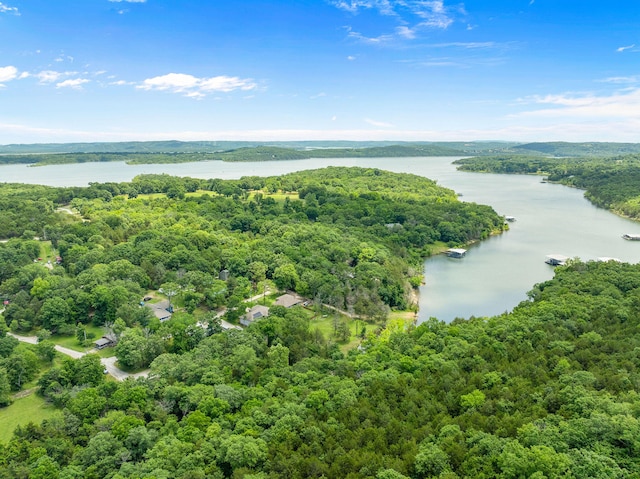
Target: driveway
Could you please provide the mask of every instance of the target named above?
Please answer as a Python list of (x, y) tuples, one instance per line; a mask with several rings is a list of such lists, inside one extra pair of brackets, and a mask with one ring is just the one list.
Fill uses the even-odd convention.
[(148, 369), (134, 374), (128, 373), (116, 367), (115, 363), (117, 359), (114, 355), (113, 357), (101, 358), (101, 362), (104, 367), (112, 376), (118, 380), (122, 381), (128, 378), (147, 377), (150, 371)]
[[(142, 371), (134, 374), (128, 373), (116, 367), (114, 362), (118, 359), (114, 356), (107, 358), (101, 358), (100, 360), (105, 369), (117, 380), (122, 381), (130, 377), (134, 378), (141, 377), (147, 377), (149, 373), (149, 370)], [(73, 350), (59, 345), (55, 345), (55, 349), (59, 352), (75, 359), (79, 359), (86, 354), (95, 353), (94, 348), (86, 353)], [(14, 337), (19, 340), (31, 344), (37, 344), (37, 336), (22, 336), (9, 332), (7, 334)]]

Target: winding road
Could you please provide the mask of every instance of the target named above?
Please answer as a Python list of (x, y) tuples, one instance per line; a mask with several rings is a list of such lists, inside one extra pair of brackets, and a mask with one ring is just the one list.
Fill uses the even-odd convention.
[[(147, 377), (150, 371), (146, 370), (132, 374), (117, 368), (115, 365), (117, 358), (113, 356), (106, 358), (100, 358), (101, 362), (106, 371), (116, 379), (120, 381), (123, 381), (128, 378)], [(59, 345), (55, 345), (55, 350), (59, 352), (75, 359), (78, 359), (87, 354), (97, 353), (96, 352), (95, 348), (87, 352), (79, 352)], [(8, 332), (7, 334), (23, 342), (31, 344), (37, 344), (38, 341), (36, 336), (21, 336)]]

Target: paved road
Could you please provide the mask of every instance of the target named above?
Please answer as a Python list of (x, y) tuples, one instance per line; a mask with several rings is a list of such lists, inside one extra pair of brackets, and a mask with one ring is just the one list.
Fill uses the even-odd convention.
[(150, 371), (148, 369), (134, 374), (128, 373), (116, 367), (115, 364), (117, 358), (114, 356), (107, 358), (102, 358), (101, 361), (106, 370), (115, 378), (122, 381), (130, 377), (134, 378), (141, 377), (147, 377)]
[[(130, 377), (134, 378), (141, 377), (147, 377), (149, 373), (149, 370), (142, 371), (134, 374), (128, 373), (116, 367), (115, 363), (117, 359), (114, 355), (113, 357), (101, 358), (101, 362), (105, 369), (116, 379), (122, 381)], [(76, 359), (80, 358), (86, 354), (95, 353), (94, 348), (86, 353), (73, 350), (59, 345), (55, 345), (56, 351)], [(21, 336), (9, 332), (8, 334), (23, 342), (31, 344), (37, 344), (37, 337), (33, 336)]]

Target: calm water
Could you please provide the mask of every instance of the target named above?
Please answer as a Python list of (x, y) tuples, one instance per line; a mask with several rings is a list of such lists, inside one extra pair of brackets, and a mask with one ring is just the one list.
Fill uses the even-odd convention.
[(240, 163), (207, 162), (172, 165), (147, 165), (129, 166), (123, 163), (92, 163), (31, 168), (21, 165), (0, 166), (0, 181), (66, 186), (83, 186), (91, 182), (128, 181), (138, 174), (161, 173), (202, 178), (236, 179), (246, 175), (268, 176), (327, 166), (366, 166), (426, 176), (463, 195), (460, 199), (491, 205), (499, 214), (517, 217), (507, 233), (470, 247), (466, 257), (458, 261), (441, 255), (425, 261), (425, 285), (421, 288), (419, 322), (432, 317), (447, 321), (460, 317), (495, 315), (510, 310), (526, 297), (526, 293), (534, 284), (552, 278), (553, 268), (544, 263), (545, 255), (555, 253), (588, 260), (600, 257), (615, 257), (635, 264), (640, 258), (640, 242), (629, 242), (620, 238), (623, 233), (640, 233), (640, 223), (623, 219), (593, 206), (583, 198), (583, 192), (563, 186), (541, 183), (541, 177), (465, 173), (456, 171), (451, 163), (455, 158), (440, 158), (342, 159), (300, 160), (280, 162)]

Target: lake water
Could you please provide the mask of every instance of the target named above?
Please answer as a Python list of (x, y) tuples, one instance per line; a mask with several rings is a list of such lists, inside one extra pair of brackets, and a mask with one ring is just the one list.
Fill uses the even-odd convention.
[(537, 283), (553, 277), (553, 268), (544, 263), (546, 255), (555, 253), (590, 261), (599, 257), (613, 257), (636, 264), (640, 257), (640, 242), (625, 241), (620, 236), (625, 233), (640, 233), (640, 223), (627, 220), (595, 207), (583, 198), (582, 191), (558, 185), (542, 183), (540, 177), (532, 176), (484, 174), (458, 172), (451, 163), (456, 158), (446, 157), (423, 158), (324, 159), (243, 163), (206, 162), (166, 165), (127, 165), (123, 163), (92, 163), (38, 167), (19, 165), (0, 166), (0, 181), (63, 186), (85, 186), (90, 182), (129, 181), (138, 174), (160, 173), (201, 178), (236, 179), (247, 175), (268, 176), (328, 166), (356, 166), (371, 167), (426, 176), (462, 195), (460, 199), (490, 205), (500, 214), (516, 217), (508, 232), (471, 246), (465, 258), (454, 259), (443, 256), (430, 257), (425, 263), (425, 285), (421, 287), (418, 322), (434, 317), (446, 321), (459, 317), (495, 315), (510, 310), (526, 297), (526, 293)]

